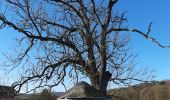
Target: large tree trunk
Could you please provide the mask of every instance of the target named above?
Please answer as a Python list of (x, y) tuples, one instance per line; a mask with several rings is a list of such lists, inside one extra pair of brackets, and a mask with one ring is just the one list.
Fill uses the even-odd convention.
[(103, 74), (105, 75), (99, 76), (101, 75), (98, 75), (94, 77), (91, 77), (90, 79), (92, 87), (93, 85), (98, 91), (99, 89), (99, 91), (101, 94), (101, 96), (106, 96), (107, 94), (107, 86), (110, 79), (112, 75), (109, 71), (107, 71)]

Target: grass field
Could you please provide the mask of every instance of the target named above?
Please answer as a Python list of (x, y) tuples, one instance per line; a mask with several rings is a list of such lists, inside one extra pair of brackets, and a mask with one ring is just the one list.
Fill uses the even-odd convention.
[(155, 82), (146, 84), (141, 84), (134, 86), (126, 88), (114, 89), (109, 91), (108, 94), (112, 96), (113, 98), (113, 100), (170, 100), (170, 81), (163, 81), (159, 82)]

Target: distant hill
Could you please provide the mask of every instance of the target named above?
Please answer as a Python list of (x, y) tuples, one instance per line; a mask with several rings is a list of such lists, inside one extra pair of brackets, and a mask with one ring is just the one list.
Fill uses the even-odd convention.
[(154, 81), (150, 83), (141, 84), (125, 88), (122, 88), (110, 90), (109, 89), (108, 94), (112, 96), (114, 98), (111, 100), (170, 100), (170, 81), (163, 81), (157, 82), (159, 81)]
[[(41, 94), (35, 93), (37, 94), (20, 94), (20, 95), (15, 97), (14, 100), (40, 100), (38, 99), (40, 95)], [(64, 93), (65, 92), (53, 92), (54, 95), (55, 93), (56, 98)]]

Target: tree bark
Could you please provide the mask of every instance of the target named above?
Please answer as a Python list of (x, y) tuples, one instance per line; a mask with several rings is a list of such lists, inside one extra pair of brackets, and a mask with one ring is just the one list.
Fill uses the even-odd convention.
[(101, 75), (98, 75), (94, 77), (91, 77), (90, 79), (92, 87), (93, 85), (98, 91), (99, 89), (99, 91), (101, 95), (102, 96), (106, 96), (107, 94), (107, 86), (110, 79), (112, 75), (109, 71), (107, 71), (103, 74), (105, 75), (99, 76)]

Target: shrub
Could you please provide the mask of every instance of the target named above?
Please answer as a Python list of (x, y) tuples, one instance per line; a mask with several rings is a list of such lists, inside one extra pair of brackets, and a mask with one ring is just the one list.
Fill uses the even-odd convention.
[(56, 100), (56, 98), (55, 94), (48, 90), (49, 89), (44, 89), (41, 93), (39, 98), (37, 99), (40, 100)]

